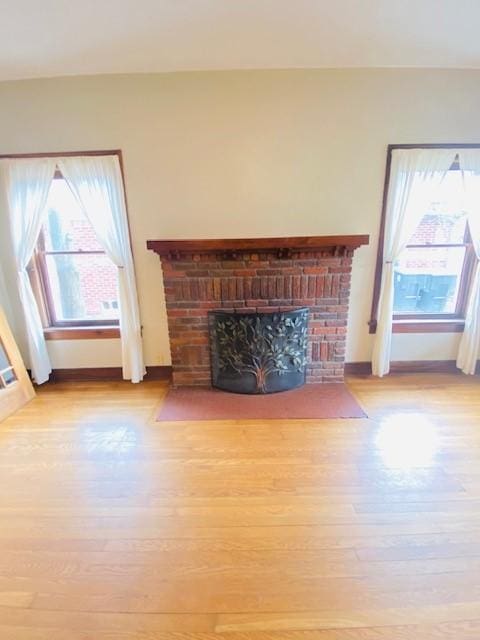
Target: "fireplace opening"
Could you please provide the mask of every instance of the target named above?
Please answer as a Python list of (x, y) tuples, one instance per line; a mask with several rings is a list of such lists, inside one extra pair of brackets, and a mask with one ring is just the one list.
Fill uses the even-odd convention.
[(215, 311), (209, 312), (209, 328), (211, 359), (211, 377), (213, 386), (230, 392), (249, 394), (265, 394), (283, 391), (301, 386), (305, 383), (307, 352), (308, 307), (290, 311), (271, 313), (250, 313)]

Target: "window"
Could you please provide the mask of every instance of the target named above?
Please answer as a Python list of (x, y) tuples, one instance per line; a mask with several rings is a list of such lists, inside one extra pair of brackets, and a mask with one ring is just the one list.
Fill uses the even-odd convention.
[(17, 378), (14, 369), (13, 365), (11, 363), (1, 339), (0, 340), (0, 390), (5, 388), (15, 382)]
[[(463, 193), (462, 174), (455, 162), (436, 192), (435, 198), (426, 208), (423, 217), (405, 249), (394, 266), (393, 332), (400, 332), (459, 331), (463, 330), (468, 288), (475, 260), (475, 253), (471, 244), (466, 212), (463, 207)], [(375, 332), (383, 253), (383, 234), (386, 198), (384, 193), (384, 201), (372, 314), (370, 325), (371, 334)], [(387, 185), (388, 189), (388, 172), (387, 168)]]
[(117, 270), (98, 242), (92, 227), (62, 176), (58, 171), (50, 189), (46, 206), (45, 219), (39, 238), (35, 259), (38, 277), (36, 289), (46, 325), (53, 328), (114, 326), (118, 324), (119, 317), (117, 287)]
[(470, 245), (466, 213), (463, 209), (459, 195), (462, 194), (461, 172), (454, 170), (446, 175), (436, 199), (430, 205), (406, 248), (397, 262), (394, 271), (394, 319), (416, 316), (424, 318), (428, 316), (441, 316), (463, 317), (462, 282), (468, 273), (464, 266), (469, 254), (468, 249)]

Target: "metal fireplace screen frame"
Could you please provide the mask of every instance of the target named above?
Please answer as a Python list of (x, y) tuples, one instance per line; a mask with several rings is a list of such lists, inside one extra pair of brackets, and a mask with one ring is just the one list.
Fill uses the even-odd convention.
[(301, 386), (305, 383), (307, 356), (308, 307), (290, 311), (271, 313), (230, 313), (223, 311), (209, 311), (209, 325), (212, 386), (228, 391), (249, 394), (262, 394), (278, 392)]

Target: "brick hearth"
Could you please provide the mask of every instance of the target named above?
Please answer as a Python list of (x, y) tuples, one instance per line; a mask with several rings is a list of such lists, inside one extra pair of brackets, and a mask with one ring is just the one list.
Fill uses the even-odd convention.
[[(307, 375), (307, 383), (343, 382), (346, 337), (353, 249), (368, 242), (368, 236), (346, 236), (330, 238), (290, 238), (217, 241), (148, 241), (147, 246), (161, 255), (172, 360), (173, 380), (174, 385), (210, 385), (210, 362), (207, 312), (212, 309), (237, 310), (247, 312), (289, 310), (305, 306), (310, 308)], [(260, 250), (252, 251), (255, 241)]]

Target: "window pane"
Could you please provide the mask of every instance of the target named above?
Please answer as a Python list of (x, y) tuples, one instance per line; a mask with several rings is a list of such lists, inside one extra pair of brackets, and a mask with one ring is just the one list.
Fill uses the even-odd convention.
[(93, 229), (81, 209), (64, 179), (54, 179), (52, 183), (47, 201), (45, 222), (43, 228), (46, 251), (63, 251), (67, 250), (78, 251), (104, 251), (95, 236)]
[(0, 339), (0, 389), (4, 388), (16, 380), (16, 376), (14, 371), (12, 367), (5, 349)]
[(435, 213), (433, 210), (424, 216), (414, 235), (413, 235), (408, 244), (463, 244), (464, 240), (467, 221), (467, 217), (464, 212), (456, 213)]
[(48, 276), (55, 316), (57, 321), (66, 321), (111, 320), (118, 319), (117, 270), (115, 266), (105, 255), (89, 254), (70, 254), (68, 255), (46, 255), (46, 261)]
[(6, 387), (12, 383), (16, 380), (16, 376), (14, 371), (13, 368), (11, 368), (1, 373), (2, 386)]
[(449, 171), (443, 181), (427, 209), (424, 216), (408, 244), (463, 244), (467, 220), (463, 199), (464, 190), (460, 171)]
[(455, 313), (462, 270), (466, 251), (464, 247), (455, 247), (431, 248), (407, 248), (395, 265), (394, 280), (394, 314), (423, 314)]
[(0, 339), (0, 370), (2, 370), (10, 366), (11, 366), (11, 364), (9, 360), (5, 349)]

